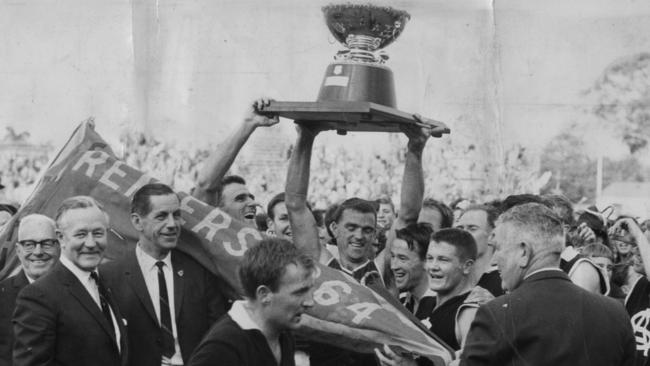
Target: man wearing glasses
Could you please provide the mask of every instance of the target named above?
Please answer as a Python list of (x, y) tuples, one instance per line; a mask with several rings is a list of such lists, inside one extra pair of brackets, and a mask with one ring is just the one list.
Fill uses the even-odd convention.
[(16, 252), (21, 264), (22, 270), (17, 274), (0, 282), (0, 366), (11, 365), (13, 340), (12, 316), (14, 309), (17, 295), (23, 287), (41, 277), (50, 270), (59, 259), (60, 247), (55, 234), (55, 222), (49, 217), (38, 214), (30, 214), (21, 219), (18, 231), (18, 240), (16, 244)]

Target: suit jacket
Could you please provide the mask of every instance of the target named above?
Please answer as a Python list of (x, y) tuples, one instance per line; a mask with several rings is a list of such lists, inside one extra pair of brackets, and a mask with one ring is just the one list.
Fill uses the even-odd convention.
[[(163, 346), (159, 320), (155, 313), (153, 305), (135, 254), (135, 250), (131, 250), (125, 257), (100, 266), (100, 274), (112, 291), (128, 324), (130, 357), (129, 364), (135, 366), (160, 366)], [(188, 256), (178, 250), (173, 250), (171, 256), (174, 278), (174, 300), (177, 331), (182, 357), (186, 364), (192, 353), (212, 324), (227, 311), (227, 302), (218, 289), (219, 285), (217, 278)]]
[(511, 293), (497, 298), (480, 307), (471, 326), (461, 358), (461, 365), (536, 365), (597, 366), (632, 365), (634, 361), (635, 342), (628, 316), (621, 304), (615, 300), (601, 295), (593, 294), (573, 284), (565, 273), (558, 271), (542, 271), (532, 275)]
[(29, 284), (28, 279), (22, 270), (19, 273), (0, 282), (0, 366), (12, 366), (13, 333), (13, 328), (12, 319), (17, 297), (20, 290)]
[(121, 351), (119, 350), (109, 324), (99, 306), (74, 274), (59, 262), (52, 269), (48, 274), (27, 286), (18, 295), (14, 317), (14, 328), (15, 340), (13, 356), (14, 366), (51, 365), (80, 366), (111, 366), (126, 365), (128, 351), (126, 338), (127, 334), (119, 309), (109, 292), (107, 300), (116, 317), (121, 336)]

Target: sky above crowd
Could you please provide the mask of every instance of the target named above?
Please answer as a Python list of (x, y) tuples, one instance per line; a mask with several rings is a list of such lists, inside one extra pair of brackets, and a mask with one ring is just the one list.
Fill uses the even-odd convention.
[[(241, 119), (250, 101), (261, 95), (285, 101), (315, 101), (326, 66), (341, 47), (328, 32), (320, 7), (333, 2), (321, 0), (204, 0), (182, 1), (146, 0), (7, 0), (0, 3), (0, 127), (11, 126), (18, 132), (29, 131), (34, 141), (62, 144), (79, 122), (93, 115), (99, 132), (113, 142), (123, 130), (146, 130), (162, 140), (191, 144), (221, 141)], [(398, 109), (445, 121), (454, 133), (486, 143), (541, 146), (565, 126), (583, 118), (590, 102), (583, 94), (602, 73), (604, 69), (618, 59), (650, 50), (650, 2), (637, 0), (530, 0), (460, 1), (420, 0), (372, 2), (408, 11), (411, 17), (399, 39), (385, 49), (390, 57), (387, 64), (395, 74)], [(290, 121), (282, 121), (282, 128), (293, 138)], [(330, 134), (326, 138), (340, 142), (350, 138)], [(602, 143), (617, 152), (616, 144)]]

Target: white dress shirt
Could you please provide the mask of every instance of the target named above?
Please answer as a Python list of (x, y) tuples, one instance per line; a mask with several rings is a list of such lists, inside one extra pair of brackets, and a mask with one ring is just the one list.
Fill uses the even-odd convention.
[[(71, 271), (84, 287), (90, 295), (101, 311), (101, 305), (98, 287), (96, 282), (90, 277), (91, 272), (83, 270), (78, 267), (62, 254), (60, 260), (61, 264)], [(121, 351), (120, 343), (121, 337), (120, 331), (113, 308), (109, 306), (116, 338), (117, 348)]]
[[(158, 277), (158, 268), (156, 264), (159, 260), (154, 258), (141, 249), (139, 243), (136, 247), (136, 257), (144, 278), (145, 283), (152, 301), (155, 313), (160, 323), (160, 299)], [(173, 269), (171, 259), (171, 253), (168, 253), (166, 257), (160, 260), (165, 263), (163, 269), (168, 295), (169, 309), (171, 314), (172, 330), (174, 340), (175, 352), (170, 360), (163, 358), (163, 365), (170, 365), (183, 365), (183, 361), (178, 338), (175, 313), (174, 280)]]
[(262, 331), (262, 329), (252, 318), (246, 309), (245, 304), (246, 302), (242, 300), (238, 300), (233, 302), (231, 308), (228, 312), (228, 314), (237, 325), (244, 330), (248, 330), (255, 329)]

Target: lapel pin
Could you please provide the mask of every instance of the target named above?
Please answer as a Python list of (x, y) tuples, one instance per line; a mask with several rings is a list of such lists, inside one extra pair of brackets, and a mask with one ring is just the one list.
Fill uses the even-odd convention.
[(180, 270), (177, 272), (178, 276), (182, 277), (184, 273), (184, 271), (182, 270)]

